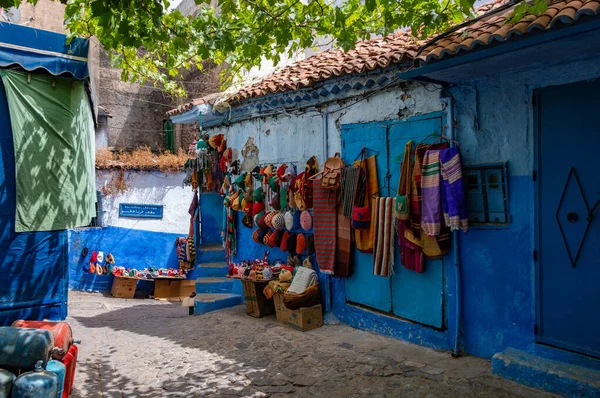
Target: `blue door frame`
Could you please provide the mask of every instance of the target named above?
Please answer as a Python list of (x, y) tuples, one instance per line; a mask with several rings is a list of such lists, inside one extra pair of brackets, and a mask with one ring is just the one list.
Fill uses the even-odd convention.
[(600, 301), (600, 290), (598, 286), (600, 279), (600, 212), (597, 208), (589, 223), (587, 218), (594, 205), (600, 201), (600, 178), (595, 167), (597, 150), (600, 145), (600, 129), (592, 116), (600, 106), (600, 80), (537, 89), (534, 94), (535, 167), (538, 172), (535, 185), (536, 203), (536, 271), (536, 339), (540, 343), (600, 358), (600, 319), (597, 315), (597, 306)]
[[(353, 275), (346, 280), (345, 297), (348, 303), (360, 305), (437, 329), (444, 329), (447, 325), (445, 313), (445, 277), (444, 260), (428, 261), (426, 273), (420, 274), (406, 270), (400, 264), (398, 247), (395, 256), (395, 275), (389, 278), (373, 276), (370, 265), (372, 255), (358, 252), (353, 246)], [(417, 144), (433, 132), (441, 133), (446, 121), (445, 112), (436, 112), (431, 114), (409, 118), (405, 120), (396, 120), (349, 125), (342, 126), (342, 155), (346, 164), (350, 164), (363, 146), (379, 152), (377, 160), (379, 188), (382, 196), (393, 196), (398, 182), (401, 157), (404, 151), (404, 145), (410, 139)]]

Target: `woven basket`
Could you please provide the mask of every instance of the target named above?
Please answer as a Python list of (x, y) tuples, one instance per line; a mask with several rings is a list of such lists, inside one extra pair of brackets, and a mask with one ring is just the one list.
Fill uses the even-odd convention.
[(287, 292), (285, 293), (283, 298), (284, 304), (288, 309), (292, 310), (296, 310), (300, 308), (307, 307), (311, 307), (321, 303), (321, 297), (318, 283), (310, 287), (302, 293), (298, 294)]

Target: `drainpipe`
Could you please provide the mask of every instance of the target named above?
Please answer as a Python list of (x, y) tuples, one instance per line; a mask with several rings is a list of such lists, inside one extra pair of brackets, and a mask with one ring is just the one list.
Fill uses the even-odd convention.
[[(461, 355), (461, 351), (460, 347), (462, 330), (462, 302), (461, 279), (461, 267), (462, 267), (460, 255), (460, 238), (459, 231), (452, 232), (454, 244), (453, 247), (453, 253), (455, 268), (455, 292), (456, 311), (455, 334), (455, 340), (454, 349), (452, 356), (456, 358)], [(451, 95), (441, 100), (443, 101), (447, 114), (447, 124), (446, 135), (452, 140), (456, 140), (454, 128), (454, 104), (452, 96)], [(453, 146), (456, 144), (451, 141), (451, 145)]]
[[(328, 126), (329, 114), (326, 109), (322, 108), (321, 111), (322, 122), (323, 158), (323, 162), (327, 161), (328, 155), (328, 136), (329, 130)], [(324, 292), (325, 304), (324, 313), (330, 312), (332, 309), (332, 295), (331, 276), (325, 273), (325, 287)]]

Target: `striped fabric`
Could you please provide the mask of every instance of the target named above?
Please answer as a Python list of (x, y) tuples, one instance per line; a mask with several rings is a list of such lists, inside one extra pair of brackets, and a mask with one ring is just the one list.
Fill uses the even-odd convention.
[(441, 173), (443, 178), (442, 193), (442, 206), (445, 223), (452, 231), (460, 229), (467, 233), (468, 229), (468, 217), (462, 179), (462, 173), (460, 156), (458, 147), (454, 147), (440, 151), (440, 155)]
[(440, 150), (428, 150), (425, 154), (422, 167), (422, 187), (421, 191), (422, 199), (422, 230), (429, 236), (435, 236), (439, 235), (441, 228), (442, 213), (441, 208), (441, 187), (440, 164)]
[(387, 277), (393, 275), (394, 257), (395, 216), (394, 213), (394, 198), (388, 197), (383, 198), (378, 198), (373, 200), (373, 223), (375, 223), (375, 231), (373, 273), (375, 275)]
[(322, 188), (320, 181), (315, 181), (313, 187), (313, 207), (314, 219), (313, 224), (317, 262), (321, 272), (333, 275), (335, 266), (336, 239), (337, 233), (337, 220), (336, 201), (330, 199), (331, 190), (326, 190)]

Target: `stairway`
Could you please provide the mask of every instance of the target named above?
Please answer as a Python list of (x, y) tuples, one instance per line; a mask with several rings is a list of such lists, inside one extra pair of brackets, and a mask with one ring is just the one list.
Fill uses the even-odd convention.
[(221, 245), (202, 245), (198, 247), (196, 259), (197, 276), (196, 283), (196, 295), (194, 305), (194, 315), (200, 315), (205, 313), (235, 306), (241, 304), (243, 300), (241, 281), (233, 279), (226, 278), (228, 267), (226, 262), (224, 262), (225, 252)]

